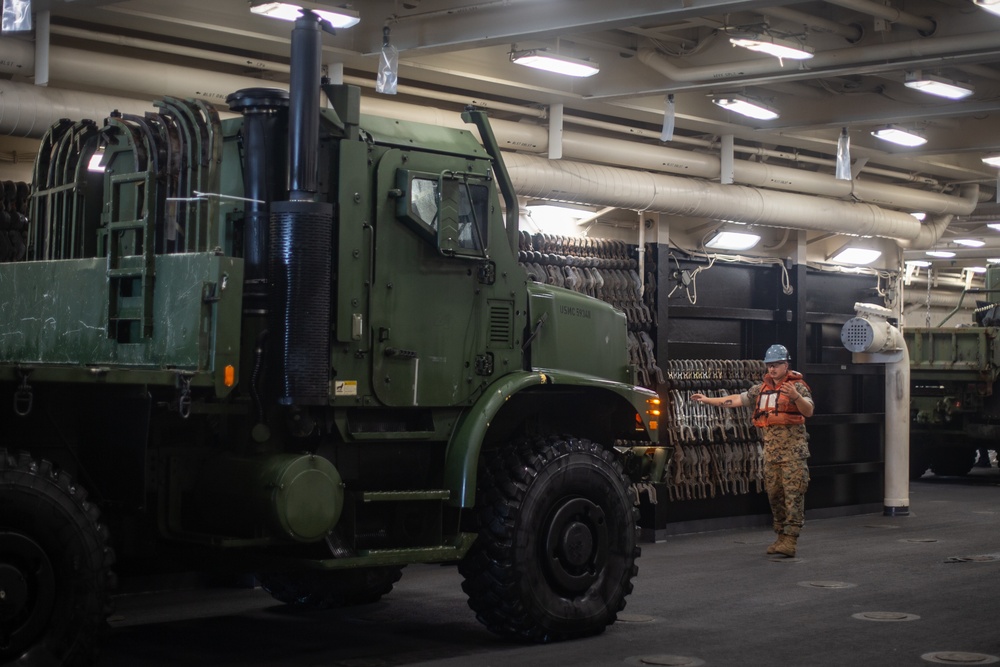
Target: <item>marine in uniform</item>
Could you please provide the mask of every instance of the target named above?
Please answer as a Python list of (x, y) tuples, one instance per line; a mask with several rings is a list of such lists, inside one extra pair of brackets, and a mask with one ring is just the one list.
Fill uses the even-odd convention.
[(809, 453), (805, 419), (813, 414), (814, 406), (811, 392), (801, 373), (789, 369), (790, 357), (787, 348), (777, 343), (767, 349), (764, 359), (767, 371), (761, 382), (742, 393), (720, 397), (709, 397), (699, 393), (693, 394), (691, 400), (721, 407), (753, 407), (753, 423), (762, 430), (764, 446), (764, 479), (773, 519), (773, 528), (777, 535), (776, 541), (768, 547), (767, 553), (795, 557), (798, 540), (804, 521), (804, 500), (809, 481), (807, 460)]

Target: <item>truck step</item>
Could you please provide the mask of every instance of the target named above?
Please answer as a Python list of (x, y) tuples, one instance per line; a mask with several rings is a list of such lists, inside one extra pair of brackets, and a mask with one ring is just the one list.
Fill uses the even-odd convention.
[(448, 500), (450, 497), (450, 490), (406, 490), (404, 491), (370, 491), (361, 493), (361, 500), (364, 502), (381, 502), (414, 501), (427, 500), (431, 501), (440, 500)]

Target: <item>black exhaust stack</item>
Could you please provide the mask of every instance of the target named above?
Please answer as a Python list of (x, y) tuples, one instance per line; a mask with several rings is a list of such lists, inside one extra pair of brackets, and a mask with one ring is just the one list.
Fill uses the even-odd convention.
[(278, 383), (276, 401), (284, 405), (326, 405), (329, 398), (333, 203), (318, 201), (318, 163), (322, 27), (320, 19), (312, 12), (303, 11), (292, 32), (288, 138), (289, 164), (288, 201), (274, 202), (270, 208), (270, 252), (269, 271), (272, 289), (269, 326), (272, 355), (271, 371)]
[(266, 88), (249, 88), (239, 90), (229, 95), (226, 100), (231, 110), (243, 114), (241, 138), (244, 155), (244, 170), (243, 174), (245, 205), (243, 229), (244, 285), (244, 313), (260, 315), (266, 314), (268, 289), (268, 250), (270, 205), (273, 200), (287, 198), (287, 186), (288, 152), (285, 145), (288, 134), (288, 117), (289, 95), (285, 90)]

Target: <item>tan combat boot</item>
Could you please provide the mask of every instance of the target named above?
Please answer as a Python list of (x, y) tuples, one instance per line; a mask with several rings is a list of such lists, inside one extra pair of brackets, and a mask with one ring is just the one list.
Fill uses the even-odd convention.
[(782, 534), (778, 533), (776, 540), (767, 548), (766, 553), (770, 555), (778, 553), (776, 552), (781, 542), (782, 538)]
[(779, 538), (778, 542), (775, 548), (775, 553), (789, 557), (795, 557), (797, 537), (795, 536), (782, 534)]

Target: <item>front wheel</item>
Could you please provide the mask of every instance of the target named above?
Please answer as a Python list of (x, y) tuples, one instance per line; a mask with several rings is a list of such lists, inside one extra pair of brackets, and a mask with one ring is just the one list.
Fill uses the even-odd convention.
[(599, 445), (583, 439), (551, 437), (520, 441), (502, 449), (481, 469), (477, 509), (480, 528), (478, 539), (460, 566), (469, 603), (480, 621), (497, 634), (531, 641), (548, 642), (598, 634), (615, 621), (633, 587), (631, 582), (637, 571), (635, 561), (638, 556), (636, 515), (617, 454)]
[(97, 636), (104, 627), (109, 608), (108, 593), (114, 579), (110, 567), (114, 559), (112, 550), (107, 546), (107, 531), (98, 521), (98, 509), (86, 500), (86, 491), (73, 483), (68, 474), (57, 470), (47, 461), (36, 461), (25, 454), (15, 456), (0, 448), (0, 593), (0, 663), (23, 665), (88, 665), (93, 663)]

